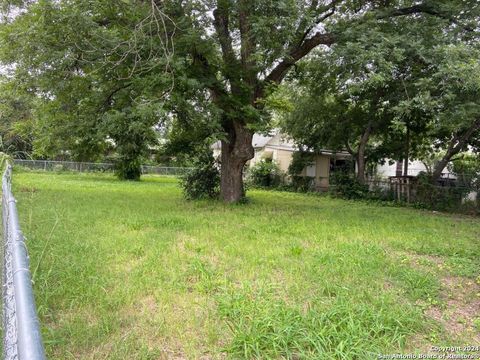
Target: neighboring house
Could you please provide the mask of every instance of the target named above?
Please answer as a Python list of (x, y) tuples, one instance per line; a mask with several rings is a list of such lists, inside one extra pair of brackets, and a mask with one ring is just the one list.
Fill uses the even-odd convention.
[[(254, 134), (252, 142), (255, 152), (254, 158), (247, 163), (250, 168), (262, 160), (270, 159), (276, 163), (282, 172), (287, 173), (289, 167), (292, 161), (293, 152), (299, 151), (294, 143), (284, 135), (277, 130), (273, 130), (270, 135)], [(329, 150), (322, 150), (316, 155), (314, 161), (308, 166), (298, 175), (303, 176), (315, 177), (315, 188), (319, 190), (327, 190), (329, 186), (329, 180), (331, 172), (338, 166), (343, 166), (348, 159), (352, 156), (346, 152), (333, 152)], [(212, 147), (214, 152), (214, 157), (219, 157), (221, 152), (220, 142), (216, 142)]]
[[(382, 178), (389, 178), (387, 177), (397, 176), (398, 171), (400, 170), (400, 173), (403, 174), (403, 161), (399, 165), (398, 161), (388, 159), (384, 159), (384, 164), (377, 164), (375, 175)], [(424, 163), (418, 160), (409, 160), (408, 173), (409, 176), (418, 176), (422, 172), (428, 172), (427, 168)], [(447, 179), (456, 179), (456, 176), (447, 169), (449, 168), (445, 168), (442, 173), (442, 178)]]
[[(258, 134), (254, 134), (252, 142), (255, 152), (254, 158), (247, 163), (247, 166), (251, 167), (263, 160), (270, 160), (274, 161), (282, 172), (287, 173), (292, 160), (293, 153), (298, 151), (298, 147), (286, 136), (277, 130), (273, 130), (270, 134), (266, 135)], [(329, 186), (329, 181), (331, 173), (337, 168), (344, 168), (348, 160), (351, 160), (351, 155), (347, 151), (335, 152), (330, 150), (322, 149), (319, 154), (315, 155), (314, 161), (301, 172), (298, 176), (306, 176), (315, 178), (315, 188), (318, 190), (327, 190)], [(373, 177), (388, 180), (389, 177), (393, 177), (403, 173), (403, 162), (399, 162), (391, 159), (384, 159), (383, 164), (378, 164), (375, 169)], [(409, 161), (408, 176), (416, 176), (422, 172), (427, 172), (427, 169), (423, 162), (416, 160)], [(454, 181), (457, 177), (446, 168), (442, 173), (442, 181)], [(220, 140), (211, 146), (215, 157), (219, 157), (221, 152)]]
[[(260, 134), (254, 134), (252, 142), (255, 152), (254, 158), (247, 163), (250, 168), (262, 160), (270, 159), (275, 162), (283, 173), (287, 173), (292, 160), (293, 153), (298, 151), (298, 147), (286, 136), (282, 134), (277, 129), (266, 135)], [(319, 190), (326, 190), (329, 186), (329, 179), (332, 172), (337, 168), (344, 167), (347, 161), (351, 159), (351, 155), (347, 151), (335, 152), (327, 149), (323, 149), (316, 156), (311, 165), (306, 167), (299, 175), (313, 177), (315, 178), (315, 187)], [(384, 159), (383, 164), (378, 164), (375, 169), (374, 177), (386, 179), (396, 176), (398, 173), (403, 174), (403, 161), (400, 165), (397, 161), (389, 159)], [(427, 169), (423, 162), (416, 160), (409, 161), (408, 176), (416, 176), (421, 172), (427, 172)], [(219, 157), (221, 152), (220, 142), (219, 141), (212, 145), (215, 157)], [(442, 174), (442, 179), (457, 179), (446, 167)]]

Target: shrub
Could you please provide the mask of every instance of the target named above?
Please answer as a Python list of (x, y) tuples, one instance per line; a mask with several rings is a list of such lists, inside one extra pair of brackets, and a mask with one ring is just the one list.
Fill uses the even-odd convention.
[(276, 163), (270, 160), (262, 160), (256, 164), (250, 169), (249, 174), (249, 181), (252, 186), (271, 188), (279, 186), (281, 182), (281, 172)]
[(289, 186), (293, 191), (300, 192), (308, 192), (313, 190), (314, 189), (315, 177), (304, 176), (292, 175), (291, 178), (291, 182)]
[(124, 180), (130, 180), (139, 181), (141, 174), (141, 165), (142, 163), (141, 158), (135, 156), (135, 155), (131, 156), (127, 156), (122, 154), (117, 157), (115, 161), (115, 173), (118, 178)]
[(420, 173), (417, 178), (418, 182), (416, 188), (416, 204), (417, 206), (434, 210), (440, 210), (442, 211), (459, 209), (462, 205), (462, 200), (469, 191), (466, 187), (458, 186), (439, 186), (433, 183), (429, 174), (424, 173)]
[(368, 198), (372, 200), (389, 201), (395, 201), (395, 194), (393, 190), (392, 190), (390, 186), (383, 186), (378, 183), (374, 182), (373, 182), (368, 185), (369, 186), (368, 193)]
[(219, 196), (220, 188), (220, 175), (218, 163), (214, 158), (212, 150), (208, 147), (201, 150), (193, 160), (193, 169), (182, 176), (180, 181), (183, 192), (185, 198), (189, 200), (209, 198), (216, 198)]
[(359, 199), (368, 197), (369, 190), (367, 185), (359, 183), (357, 179), (353, 175), (343, 172), (336, 172), (332, 174), (330, 179), (332, 186), (332, 191), (335, 195), (349, 199)]
[(293, 153), (292, 160), (290, 164), (288, 170), (288, 174), (292, 177), (292, 181), (294, 177), (299, 177), (299, 175), (303, 170), (303, 169), (311, 164), (314, 160), (315, 156), (313, 153), (302, 151), (297, 151)]
[(457, 177), (457, 183), (459, 183), (463, 186), (470, 188), (475, 191), (480, 191), (480, 156), (476, 155), (466, 154), (462, 154), (460, 157), (450, 163), (448, 167)]
[(114, 158), (116, 175), (123, 180), (139, 180), (141, 175), (141, 168), (142, 162), (149, 156), (149, 146), (153, 146), (157, 145), (157, 138), (153, 126), (157, 120), (156, 110), (148, 105), (143, 104), (133, 107), (127, 107), (121, 110), (111, 110), (104, 115), (100, 127), (113, 141), (115, 145), (115, 154)]
[(315, 177), (305, 176), (300, 175), (305, 168), (310, 165), (314, 162), (315, 155), (310, 152), (301, 151), (297, 151), (293, 153), (292, 160), (289, 166), (288, 170), (289, 180), (290, 178), (289, 184), (285, 186), (286, 189), (297, 192), (308, 192), (314, 190), (315, 181)]

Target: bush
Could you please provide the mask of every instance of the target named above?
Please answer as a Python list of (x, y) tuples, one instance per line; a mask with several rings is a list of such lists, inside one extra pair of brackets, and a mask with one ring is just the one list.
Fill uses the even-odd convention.
[(214, 158), (212, 150), (208, 147), (203, 149), (198, 153), (197, 157), (193, 159), (193, 169), (181, 177), (180, 181), (183, 192), (185, 198), (189, 200), (211, 198), (218, 198), (220, 191), (220, 175), (218, 163)]
[(433, 210), (446, 211), (456, 210), (462, 207), (462, 201), (469, 191), (468, 188), (460, 186), (439, 186), (433, 183), (430, 176), (425, 173), (420, 173), (417, 178), (418, 182), (416, 188), (416, 203), (417, 207), (421, 207)]
[(476, 155), (466, 154), (462, 154), (460, 157), (452, 161), (448, 166), (449, 170), (455, 174), (457, 178), (457, 182), (462, 186), (470, 188), (474, 191), (480, 191), (480, 156)]
[(315, 178), (315, 177), (293, 175), (292, 175), (291, 176), (291, 182), (289, 185), (290, 189), (297, 192), (308, 192), (314, 190)]
[(315, 156), (312, 152), (299, 151), (293, 152), (292, 160), (290, 164), (288, 169), (288, 173), (290, 181), (285, 187), (286, 191), (287, 190), (298, 192), (308, 192), (314, 190), (315, 181), (315, 177), (305, 176), (300, 175), (306, 167), (310, 165), (314, 162)]
[(141, 168), (142, 162), (149, 156), (149, 146), (155, 146), (158, 142), (153, 126), (158, 121), (155, 109), (147, 105), (144, 104), (133, 107), (127, 107), (120, 110), (111, 110), (104, 114), (102, 123), (99, 127), (115, 142), (115, 154), (114, 158), (116, 175), (123, 180), (139, 180), (141, 175)]
[(130, 180), (139, 181), (141, 174), (141, 166), (142, 162), (140, 157), (131, 156), (133, 157), (119, 155), (115, 161), (115, 173), (118, 178), (124, 180)]
[(331, 175), (332, 192), (336, 195), (348, 199), (360, 199), (368, 197), (369, 193), (368, 185), (360, 184), (354, 176), (344, 172), (336, 172)]
[(315, 156), (313, 153), (301, 151), (297, 151), (293, 153), (292, 160), (290, 164), (288, 169), (288, 173), (292, 178), (299, 177), (299, 174), (308, 166), (314, 162)]
[(389, 185), (387, 186), (383, 186), (378, 183), (374, 182), (370, 182), (369, 187), (368, 198), (372, 200), (387, 201), (395, 201), (395, 194), (394, 192)]
[(276, 163), (270, 160), (262, 160), (256, 164), (250, 169), (249, 174), (249, 181), (252, 186), (268, 188), (273, 188), (279, 186), (281, 182), (281, 172)]

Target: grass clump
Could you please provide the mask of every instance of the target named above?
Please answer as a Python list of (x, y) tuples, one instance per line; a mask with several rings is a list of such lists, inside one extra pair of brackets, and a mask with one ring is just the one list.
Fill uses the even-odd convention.
[(224, 317), (234, 337), (226, 350), (234, 358), (253, 359), (275, 359), (279, 358), (296, 359), (368, 359), (388, 349), (400, 348), (404, 345), (408, 334), (422, 328), (414, 309), (396, 304), (394, 297), (389, 297), (387, 301), (363, 301), (357, 298), (358, 294), (345, 294), (326, 300), (316, 299), (305, 308), (298, 307), (276, 298), (269, 289), (255, 290), (248, 287), (241, 289), (233, 289), (220, 302), (220, 314)]

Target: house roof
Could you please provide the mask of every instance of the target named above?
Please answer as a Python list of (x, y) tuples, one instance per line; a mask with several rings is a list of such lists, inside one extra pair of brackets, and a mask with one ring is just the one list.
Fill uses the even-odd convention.
[[(278, 134), (278, 130), (274, 129), (270, 134), (266, 135), (261, 134), (257, 133), (254, 134), (252, 140), (252, 144), (254, 148), (261, 148), (265, 147), (272, 138), (277, 134)], [(221, 143), (222, 142), (218, 141), (212, 145), (212, 149), (221, 149)]]
[[(267, 135), (255, 133), (252, 139), (252, 144), (255, 149), (260, 149), (264, 148), (284, 150), (293, 152), (298, 150), (298, 148), (293, 141), (285, 137), (280, 133), (279, 129), (274, 129)], [(339, 155), (350, 156), (349, 152), (341, 151), (334, 151), (326, 149), (322, 149), (318, 151), (320, 154), (329, 155)], [(212, 149), (219, 150), (221, 149), (221, 142), (217, 141), (212, 145)]]
[(253, 136), (252, 140), (252, 144), (254, 148), (260, 148), (265, 147), (268, 143), (273, 137), (275, 135), (267, 135), (267, 136), (260, 134), (255, 133)]

